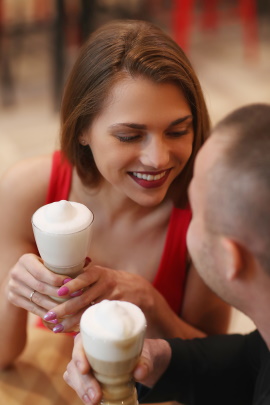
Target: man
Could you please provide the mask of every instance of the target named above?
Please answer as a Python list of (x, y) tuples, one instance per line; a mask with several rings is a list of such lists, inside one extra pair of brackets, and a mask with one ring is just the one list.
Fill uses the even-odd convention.
[[(140, 362), (134, 372), (135, 379), (152, 389), (146, 389), (142, 402), (158, 402), (176, 400), (186, 404), (270, 405), (270, 325), (269, 318), (270, 294), (270, 105), (256, 104), (238, 109), (229, 115), (214, 128), (211, 136), (202, 148), (196, 160), (194, 175), (189, 191), (193, 217), (188, 234), (188, 247), (194, 263), (205, 282), (226, 301), (248, 315), (257, 326), (257, 330), (248, 335), (223, 335), (191, 340), (172, 339), (167, 341), (163, 340), (146, 340)], [(74, 349), (73, 358), (64, 376), (66, 382), (72, 386), (85, 403), (97, 404), (101, 397), (101, 392), (97, 382), (90, 374), (85, 375), (89, 370), (78, 336)]]

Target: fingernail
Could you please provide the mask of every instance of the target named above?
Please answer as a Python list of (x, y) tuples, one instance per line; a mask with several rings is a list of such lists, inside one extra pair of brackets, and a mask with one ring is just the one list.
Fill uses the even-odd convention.
[(71, 278), (67, 278), (63, 280), (65, 281), (62, 282), (62, 286), (63, 285), (67, 283), (73, 279)]
[(64, 296), (68, 294), (69, 292), (69, 291), (68, 287), (64, 286), (60, 288), (60, 290), (59, 288), (57, 292), (58, 296)]
[(82, 398), (83, 402), (86, 403), (90, 403), (91, 402), (90, 399), (87, 394), (84, 394)]
[(49, 323), (57, 324), (58, 322), (58, 320), (56, 319), (54, 319), (50, 321), (46, 321)]
[(95, 400), (95, 393), (93, 389), (91, 388), (90, 387), (87, 391), (87, 392), (93, 402), (94, 398)]
[(92, 261), (90, 257), (86, 257), (85, 260), (84, 267), (88, 266), (88, 264)]
[(80, 361), (76, 361), (75, 364), (78, 369), (81, 370), (82, 366), (83, 367), (81, 362)]
[(83, 290), (79, 290), (70, 294), (70, 297), (77, 297), (82, 295), (83, 294)]
[(46, 321), (51, 321), (57, 319), (57, 316), (54, 312), (50, 311), (42, 318)]
[(53, 332), (56, 333), (62, 332), (64, 330), (64, 326), (61, 324), (56, 325), (53, 329)]
[(147, 364), (141, 363), (134, 371), (133, 375), (135, 379), (139, 381), (144, 379), (148, 373), (149, 372)]

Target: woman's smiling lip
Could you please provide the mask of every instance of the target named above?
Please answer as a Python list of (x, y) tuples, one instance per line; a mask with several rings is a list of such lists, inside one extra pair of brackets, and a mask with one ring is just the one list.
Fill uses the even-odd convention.
[(128, 172), (129, 176), (138, 184), (144, 188), (156, 188), (162, 186), (166, 181), (168, 177), (171, 170), (172, 169), (168, 169), (166, 170), (155, 172), (150, 172), (146, 171), (142, 172)]

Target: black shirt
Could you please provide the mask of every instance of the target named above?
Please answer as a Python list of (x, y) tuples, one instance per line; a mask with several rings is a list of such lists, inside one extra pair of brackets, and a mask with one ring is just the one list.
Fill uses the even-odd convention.
[(167, 370), (158, 382), (152, 389), (142, 390), (143, 394), (139, 402), (162, 402), (176, 400), (184, 404), (199, 405), (270, 405), (270, 352), (257, 330), (247, 335), (218, 335), (200, 339), (198, 338), (190, 340), (174, 339), (168, 340), (172, 350), (172, 358)]

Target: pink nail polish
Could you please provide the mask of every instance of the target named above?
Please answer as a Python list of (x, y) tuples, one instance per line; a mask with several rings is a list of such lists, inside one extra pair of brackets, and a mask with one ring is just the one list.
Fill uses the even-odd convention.
[(71, 278), (66, 278), (65, 280), (64, 278), (62, 285), (63, 285), (67, 283), (73, 279)]
[(83, 290), (79, 290), (70, 294), (70, 297), (77, 297), (82, 295), (83, 294)]
[(68, 294), (69, 293), (69, 289), (65, 286), (61, 287), (60, 290), (59, 288), (57, 292), (58, 296), (64, 296)]
[(42, 318), (46, 321), (51, 321), (57, 319), (57, 316), (54, 312), (50, 311)]
[(46, 321), (49, 323), (56, 324), (58, 323), (58, 320), (56, 319), (54, 319), (50, 321)]
[(56, 325), (53, 329), (53, 332), (56, 333), (62, 332), (64, 329), (63, 325), (61, 324)]

